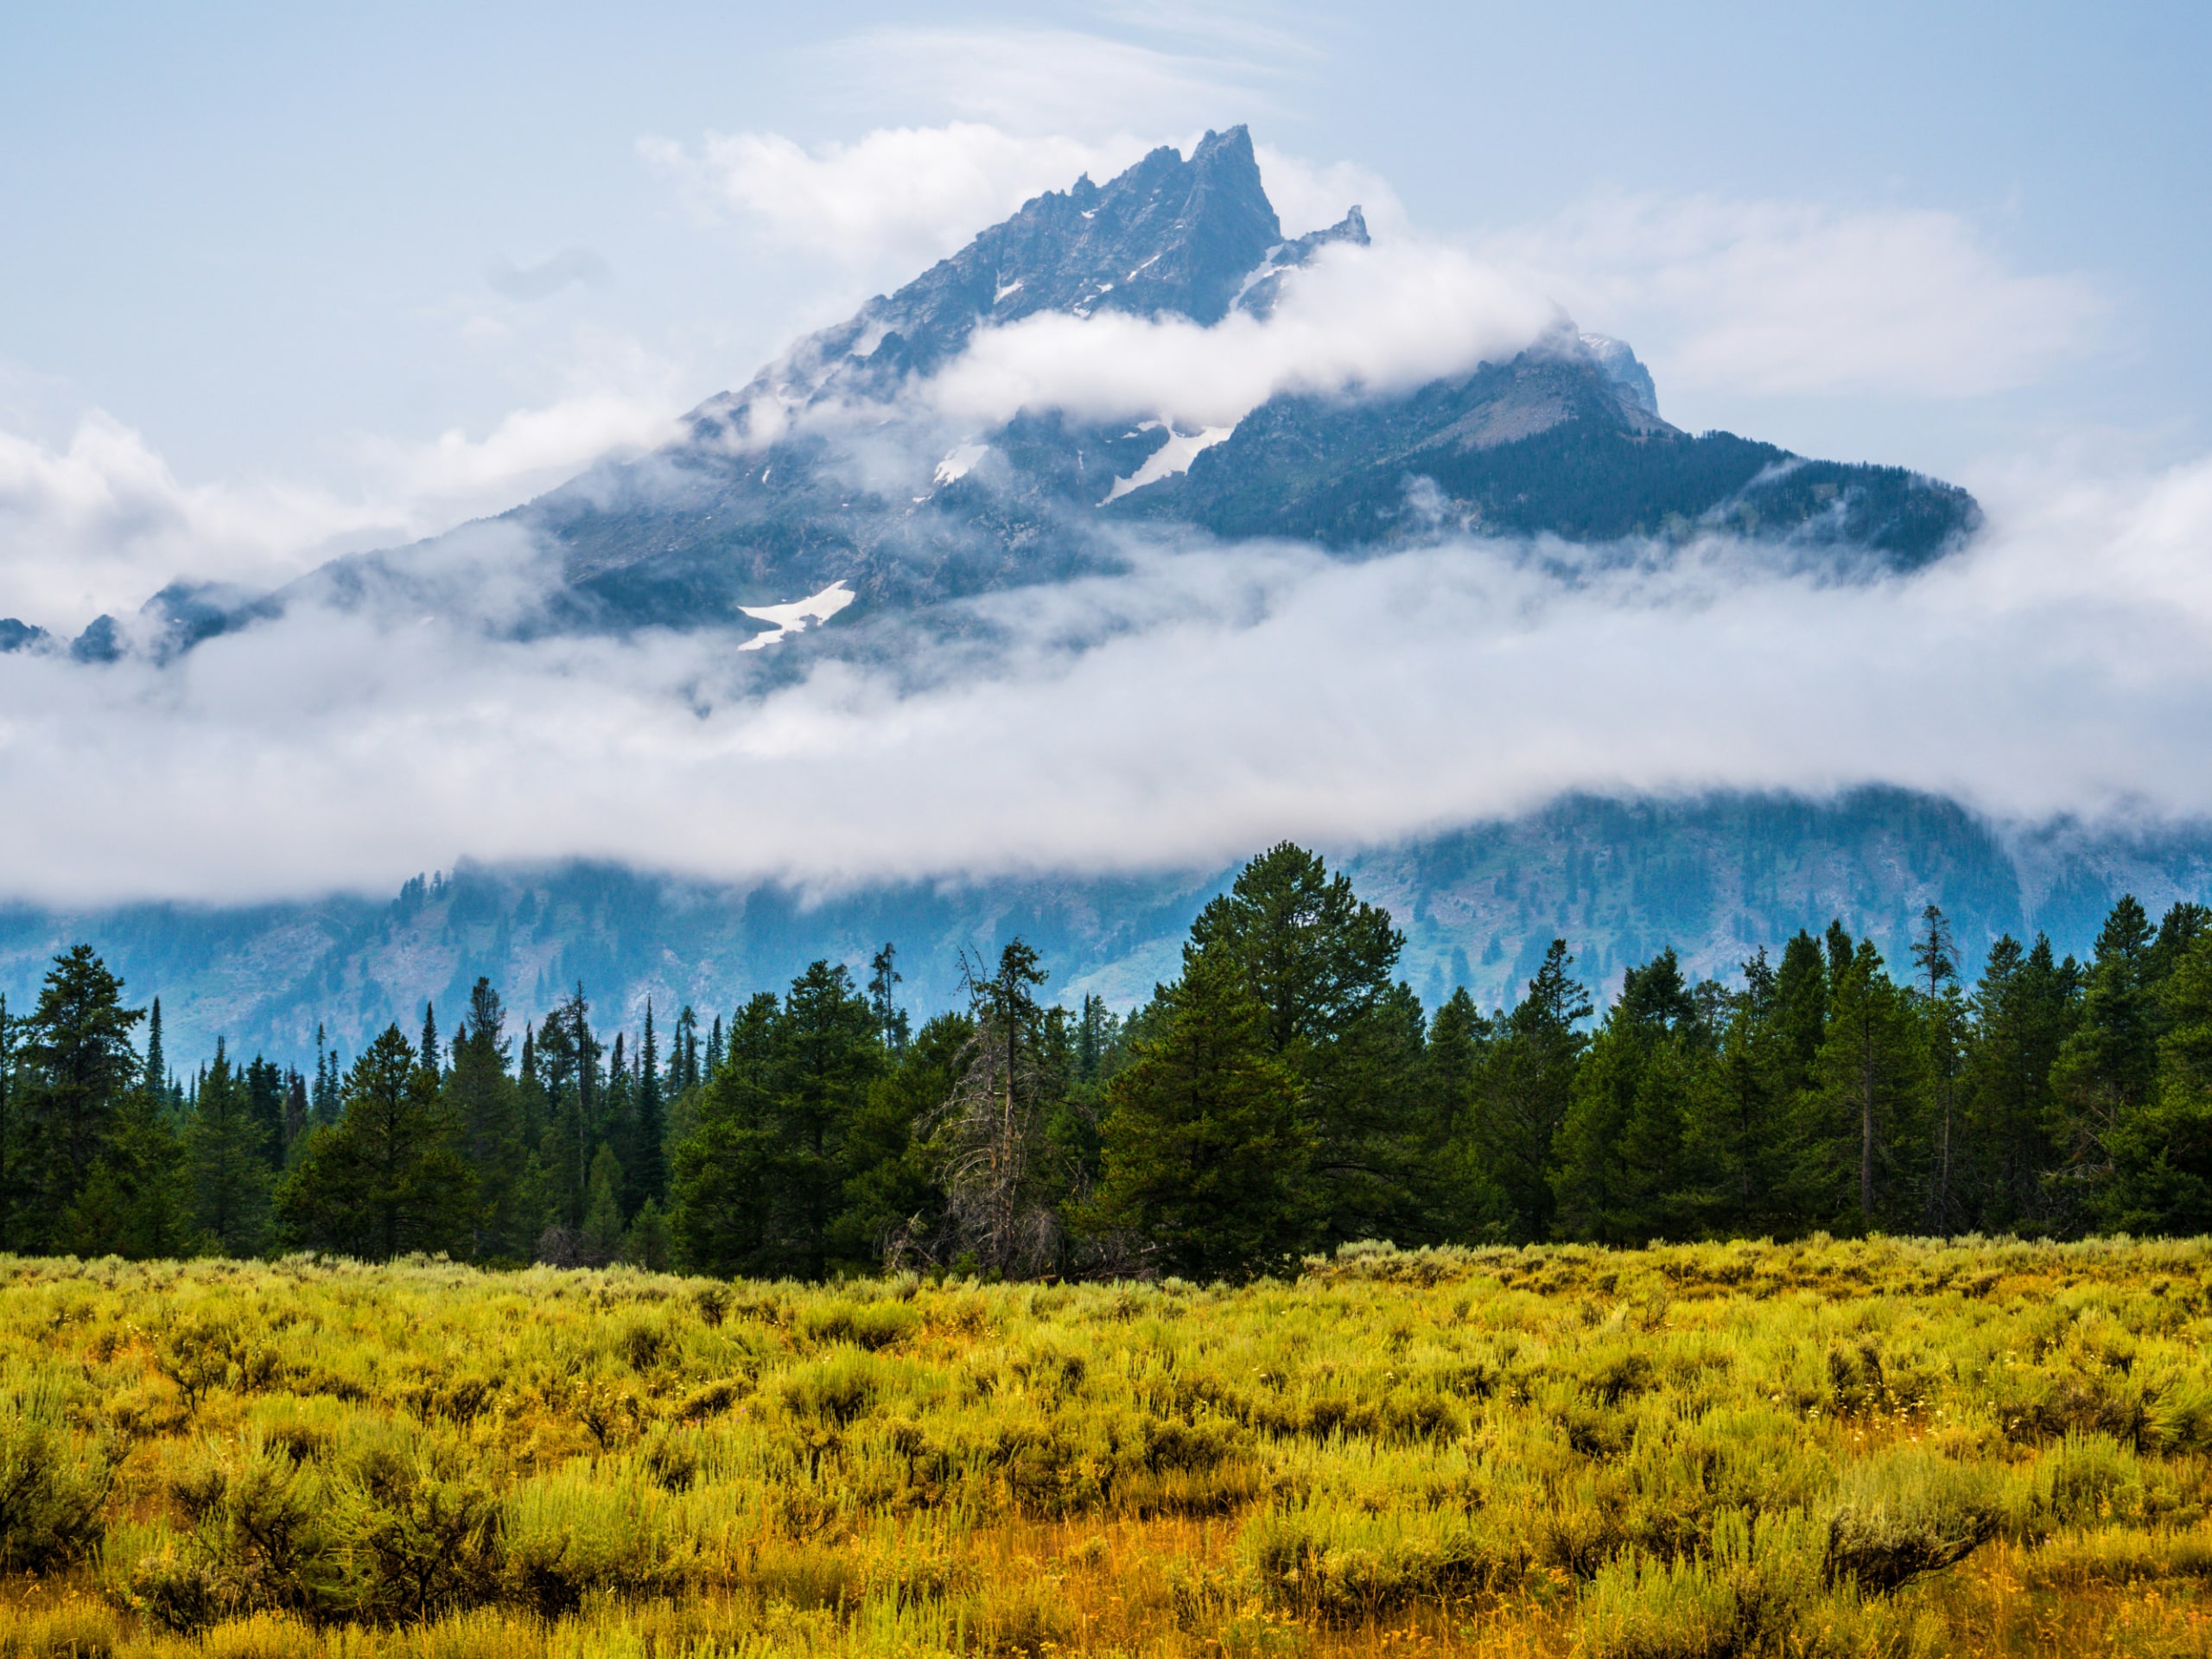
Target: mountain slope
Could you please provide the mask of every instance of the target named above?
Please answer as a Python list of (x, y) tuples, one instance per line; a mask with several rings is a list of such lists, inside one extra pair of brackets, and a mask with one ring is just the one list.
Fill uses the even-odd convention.
[[(1652, 378), (1625, 344), (1560, 326), (1516, 355), (1395, 393), (1357, 386), (1268, 397), (1227, 430), (1179, 427), (1154, 410), (1097, 420), (1042, 404), (972, 430), (935, 408), (927, 388), (984, 334), (1045, 317), (1128, 316), (1264, 327), (1317, 258), (1363, 258), (1370, 234), (1357, 207), (1330, 229), (1285, 239), (1246, 131), (1208, 133), (1188, 158), (1163, 147), (1111, 181), (1042, 194), (906, 285), (798, 343), (747, 385), (691, 410), (677, 441), (644, 458), (604, 464), (493, 523), (522, 533), (552, 561), (537, 603), (494, 626), (523, 632), (760, 627), (747, 610), (789, 605), (840, 584), (858, 600), (849, 619), (911, 613), (981, 592), (1117, 569), (1129, 532), (1165, 539), (1288, 537), (1342, 551), (1464, 533), (1664, 546), (1715, 531), (1747, 539), (1775, 562), (1853, 575), (1924, 565), (1974, 531), (1980, 513), (1967, 493), (1900, 468), (1812, 461), (1724, 432), (1688, 435), (1662, 420)], [(461, 533), (411, 549), (336, 560), (276, 594), (255, 597), (180, 582), (149, 601), (150, 624), (131, 632), (171, 653), (308, 600), (343, 607), (467, 610)], [(111, 620), (88, 629), (77, 654), (101, 660), (126, 647)], [(0, 621), (0, 648), (52, 648), (28, 626)]]
[[(747, 386), (694, 410), (684, 441), (644, 462), (601, 469), (510, 516), (560, 548), (569, 585), (557, 607), (560, 626), (694, 626), (842, 582), (872, 606), (902, 610), (1010, 583), (1058, 580), (1114, 564), (1113, 524), (1224, 537), (1290, 537), (1340, 550), (1446, 533), (1551, 535), (1581, 543), (1725, 531), (1851, 569), (1911, 569), (1939, 556), (1980, 522), (1970, 495), (1899, 468), (1814, 461), (1724, 433), (1690, 437), (1660, 419), (1650, 375), (1622, 343), (1560, 328), (1516, 358), (1395, 396), (1284, 394), (1267, 401), (1225, 435), (1179, 431), (1162, 421), (1084, 421), (1034, 408), (987, 432), (949, 431), (897, 400), (988, 329), (1055, 311), (1083, 318), (1107, 309), (1216, 324), (1234, 308), (1266, 315), (1297, 269), (1332, 245), (1368, 244), (1357, 208), (1329, 231), (1282, 242), (1244, 129), (1205, 137), (1188, 160), (1160, 149), (1109, 184), (1045, 194), (912, 283), (798, 346)], [(881, 412), (861, 445), (805, 416), (858, 400)]]

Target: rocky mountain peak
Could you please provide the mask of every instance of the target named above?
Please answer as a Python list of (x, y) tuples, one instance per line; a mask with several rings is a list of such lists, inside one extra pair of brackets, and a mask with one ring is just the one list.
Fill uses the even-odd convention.
[[(1205, 135), (1187, 159), (1172, 146), (1159, 147), (1103, 187), (1084, 175), (1067, 190), (1044, 193), (906, 285), (871, 301), (851, 320), (802, 341), (743, 392), (705, 406), (700, 416), (733, 416), (763, 393), (800, 403), (828, 396), (883, 396), (910, 373), (926, 374), (960, 352), (980, 326), (1002, 326), (1048, 311), (1084, 317), (1108, 309), (1142, 315), (1179, 315), (1208, 325), (1225, 316), (1252, 275), (1285, 247), (1277, 216), (1265, 193), (1249, 131), (1242, 125)], [(1359, 241), (1366, 229), (1354, 209)]]

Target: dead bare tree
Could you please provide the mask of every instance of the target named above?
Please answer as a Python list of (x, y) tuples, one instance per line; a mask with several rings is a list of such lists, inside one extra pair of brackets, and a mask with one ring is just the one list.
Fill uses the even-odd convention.
[(947, 1203), (944, 1228), (926, 1238), (910, 1227), (893, 1240), (888, 1254), (893, 1262), (962, 1262), (1011, 1277), (1034, 1276), (1052, 1270), (1061, 1244), (1058, 1218), (1041, 1192), (1042, 1119), (1051, 1082), (1042, 1029), (1045, 1017), (1033, 992), (1047, 977), (1033, 949), (1018, 938), (1003, 948), (995, 969), (987, 972), (982, 959), (963, 956), (963, 972), (975, 1028), (959, 1058), (956, 1082), (927, 1128), (940, 1160)]

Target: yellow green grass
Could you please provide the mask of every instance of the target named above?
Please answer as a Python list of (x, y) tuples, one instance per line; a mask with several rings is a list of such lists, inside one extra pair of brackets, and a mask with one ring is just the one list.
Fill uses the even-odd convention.
[(991, 1285), (899, 1279), (829, 1287), (716, 1282), (628, 1272), (486, 1274), (453, 1265), (0, 1261), (0, 1659), (143, 1655), (149, 1659), (584, 1659), (750, 1654), (1573, 1654), (1614, 1659), (1729, 1655), (2202, 1653), (2212, 1643), (2212, 1243), (1815, 1241), (1802, 1243), (1402, 1253), (1356, 1246), (1289, 1285)]

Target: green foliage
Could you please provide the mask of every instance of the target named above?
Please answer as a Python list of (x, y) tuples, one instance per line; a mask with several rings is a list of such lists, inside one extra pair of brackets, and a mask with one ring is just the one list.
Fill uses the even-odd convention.
[(0, 1573), (35, 1573), (78, 1559), (99, 1541), (104, 1531), (104, 1507), (112, 1477), (108, 1459), (73, 1430), (66, 1414), (63, 1386), (59, 1377), (48, 1372), (10, 1391), (0, 1408)]
[(1429, 1010), (1395, 976), (1402, 939), (1389, 918), (1310, 852), (1285, 843), (1251, 861), (1194, 922), (1179, 976), (1122, 1020), (1088, 994), (1074, 1009), (1048, 1001), (1048, 965), (1020, 938), (969, 963), (969, 1007), (915, 1026), (895, 1001), (895, 952), (878, 950), (867, 990), (828, 961), (724, 1016), (682, 1008), (666, 1034), (650, 1007), (643, 1041), (597, 1028), (581, 985), (513, 1042), (498, 992), (480, 979), (446, 1050), (426, 1007), (423, 1051), (389, 1027), (346, 1073), (321, 1045), (314, 1090), (260, 1058), (240, 1068), (222, 1046), (185, 1090), (151, 1080), (128, 1043), (139, 1013), (88, 949), (58, 957), (35, 1018), (0, 1017), (0, 1219), (19, 1245), (88, 1255), (252, 1255), (285, 1245), (378, 1258), (440, 1250), (485, 1264), (680, 1264), (710, 1272), (822, 1280), (893, 1266), (988, 1276), (1255, 1275), (1318, 1249), (1385, 1236), (1415, 1249), (1573, 1238), (1599, 1243), (1888, 1230), (2186, 1231), (2212, 1224), (2212, 912), (2177, 904), (2156, 928), (2133, 899), (2115, 906), (2089, 967), (2001, 938), (1969, 995), (1941, 910), (1925, 906), (1907, 980), (1840, 921), (1743, 963), (1742, 985), (1689, 982), (1671, 949), (1627, 969), (1599, 1027), (1567, 941), (1554, 939), (1513, 1007), (1484, 1014), (1461, 991)]
[(1274, 1046), (1270, 1014), (1230, 957), (1200, 951), (1192, 956), (1182, 981), (1160, 996), (1160, 1034), (1138, 1043), (1132, 1062), (1107, 1089), (1103, 1179), (1095, 1200), (1079, 1220), (1096, 1233), (1127, 1235), (1168, 1271), (1202, 1281), (1278, 1270), (1314, 1243), (1320, 1215), (1313, 1174), (1315, 1147), (1300, 1084)]
[(311, 1131), (308, 1146), (278, 1194), (280, 1223), (292, 1243), (370, 1259), (390, 1259), (404, 1252), (450, 1250), (463, 1246), (474, 1219), (474, 1173), (457, 1147), (458, 1129), (429, 1071), (416, 1065), (414, 1052), (395, 1024), (379, 1036), (357, 1062), (346, 1081), (343, 1115), (334, 1126)]
[(182, 1138), (188, 1179), (194, 1202), (193, 1222), (211, 1253), (246, 1257), (259, 1253), (269, 1229), (272, 1180), (270, 1160), (274, 1150), (268, 1125), (254, 1114), (245, 1077), (233, 1069), (219, 1040), (214, 1058), (200, 1085)]
[(1995, 1473), (1990, 1469), (1961, 1465), (1919, 1449), (1898, 1449), (1853, 1468), (1828, 1522), (1824, 1567), (1831, 1580), (1848, 1578), (1867, 1590), (1887, 1593), (1923, 1573), (1952, 1567), (1995, 1535), (2000, 1521)]

